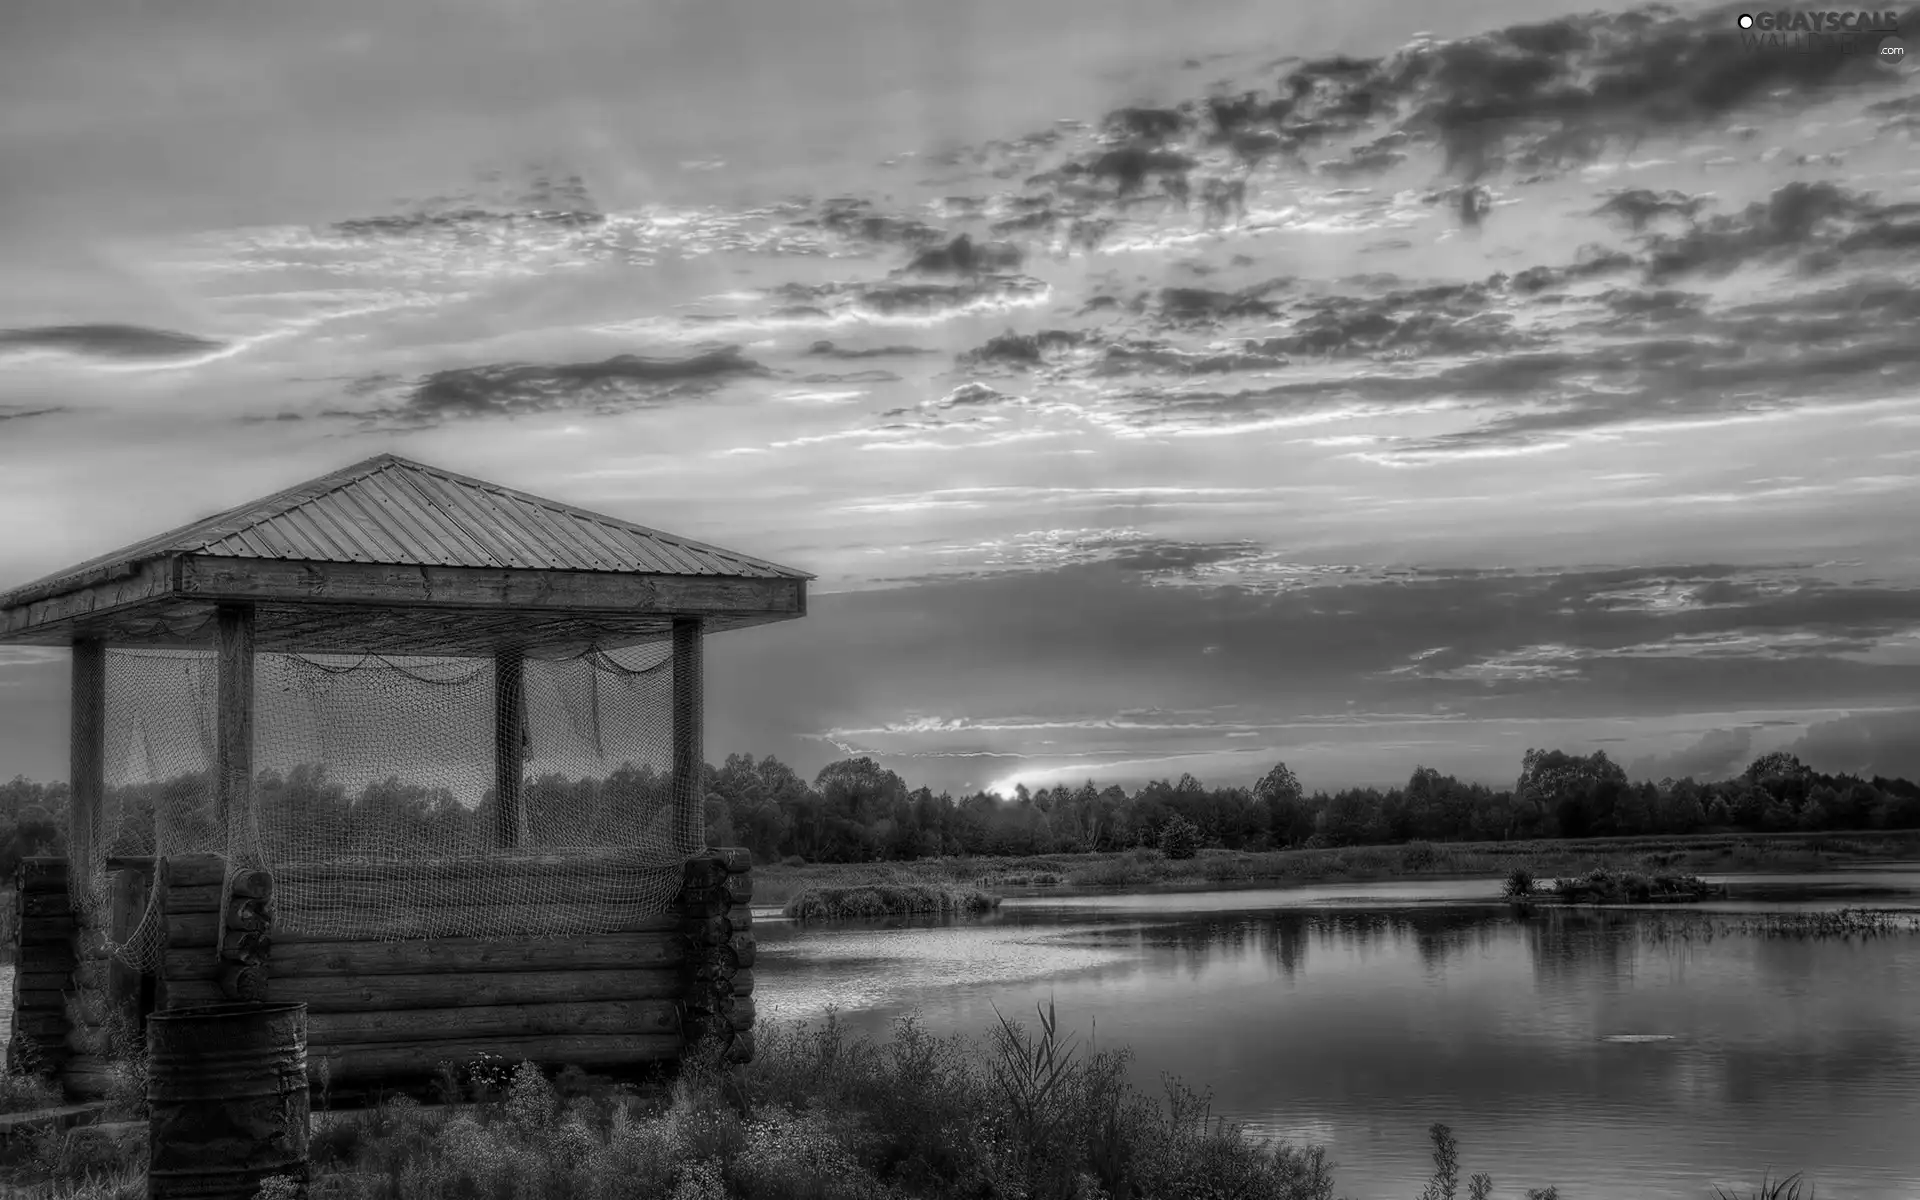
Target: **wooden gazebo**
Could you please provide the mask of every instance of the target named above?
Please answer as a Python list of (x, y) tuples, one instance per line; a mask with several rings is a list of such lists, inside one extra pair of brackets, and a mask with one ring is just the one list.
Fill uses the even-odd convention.
[[(386, 454), (97, 558), (0, 595), (0, 643), (72, 648), (71, 848), (76, 876), (101, 829), (108, 648), (185, 648), (215, 651), (217, 683), (213, 785), (221, 813), (247, 804), (253, 780), (254, 654), (310, 652), (493, 658), (496, 688), (494, 757), (499, 845), (512, 849), (523, 774), (519, 678), (525, 662), (670, 639), (673, 666), (672, 803), (700, 806), (702, 635), (805, 616), (807, 573)], [(191, 861), (118, 862), (112, 918), (88, 918), (71, 902), (65, 862), (33, 859), (21, 871), (22, 928), (13, 1025), (66, 1067), (74, 1091), (88, 1091), (99, 1044), (86, 1013), (263, 997), (309, 1002), (311, 1056), (328, 1062), (335, 1082), (415, 1075), (473, 1051), (603, 1067), (674, 1057), (688, 1036), (746, 1031), (751, 1022), (747, 856), (726, 849), (688, 867), (688, 890), (676, 911), (581, 945), (536, 938), (323, 943), (272, 929), (272, 881), (196, 854)], [(139, 921), (155, 875), (163, 882), (151, 891), (167, 934), (165, 959), (143, 1002), (100, 948), (100, 924)]]

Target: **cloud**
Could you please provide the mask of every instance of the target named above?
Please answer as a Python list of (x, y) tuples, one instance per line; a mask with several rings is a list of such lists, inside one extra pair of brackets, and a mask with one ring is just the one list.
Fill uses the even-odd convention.
[[(402, 405), (372, 410), (374, 418), (405, 427), (433, 426), (450, 420), (508, 416), (575, 409), (606, 411), (652, 406), (687, 397), (707, 394), (735, 377), (771, 375), (770, 371), (731, 346), (684, 358), (650, 358), (624, 354), (600, 362), (547, 364), (497, 364), (440, 370), (407, 387)], [(378, 389), (389, 381), (371, 378), (361, 384), (364, 390)]]
[(226, 348), (226, 343), (189, 334), (134, 325), (108, 324), (79, 324), (0, 329), (0, 351), (49, 351), (112, 361), (141, 360), (163, 361), (201, 357)]
[(28, 408), (19, 406), (0, 404), (0, 421), (20, 420), (55, 414), (66, 411), (63, 407)]
[(1743, 770), (1753, 757), (1753, 730), (1743, 727), (1734, 729), (1712, 729), (1703, 734), (1697, 742), (1664, 756), (1652, 755), (1634, 761), (1627, 769), (1632, 778), (1657, 781), (1664, 778), (1690, 778), (1703, 781), (1725, 778)]
[(1802, 737), (1784, 748), (1812, 767), (1828, 773), (1848, 773), (1920, 780), (1920, 708), (1897, 711), (1858, 713), (1811, 726)]

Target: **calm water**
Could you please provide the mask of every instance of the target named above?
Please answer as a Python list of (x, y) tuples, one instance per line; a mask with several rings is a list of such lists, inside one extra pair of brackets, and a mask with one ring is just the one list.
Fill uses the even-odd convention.
[[(1435, 1120), (1451, 1124), (1462, 1146), (1463, 1171), (1492, 1173), (1500, 1197), (1555, 1183), (1566, 1200), (1713, 1196), (1713, 1185), (1753, 1187), (1761, 1171), (1805, 1171), (1823, 1196), (1912, 1200), (1920, 1185), (1920, 935), (1845, 942), (1726, 936), (1680, 944), (1651, 936), (1657, 911), (1619, 909), (1607, 915), (1550, 910), (1522, 920), (1487, 899), (1497, 885), (1484, 881), (1390, 882), (1280, 889), (1010, 899), (995, 918), (954, 923), (847, 923), (823, 929), (770, 920), (761, 927), (760, 1013), (808, 1020), (837, 1004), (849, 1025), (875, 1034), (911, 1011), (931, 1030), (983, 1037), (999, 1012), (1031, 1018), (1035, 1003), (1055, 999), (1065, 1026), (1135, 1050), (1137, 1081), (1152, 1089), (1163, 1071), (1213, 1091), (1216, 1112), (1268, 1134), (1328, 1145), (1341, 1192), (1358, 1200), (1414, 1197), (1430, 1168), (1423, 1131)], [(1730, 898), (1695, 910), (1724, 914), (1847, 907), (1920, 908), (1920, 871), (1884, 870), (1787, 879), (1728, 877)]]

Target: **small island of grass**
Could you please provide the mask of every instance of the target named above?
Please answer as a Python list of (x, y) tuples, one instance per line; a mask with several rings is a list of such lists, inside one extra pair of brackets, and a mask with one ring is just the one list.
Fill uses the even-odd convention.
[(1000, 897), (976, 886), (917, 878), (905, 871), (884, 869), (866, 872), (849, 871), (839, 878), (831, 878), (805, 887), (787, 899), (782, 908), (783, 915), (798, 920), (881, 917), (944, 914), (978, 914), (990, 912), (1000, 904)]
[(1630, 870), (1617, 870), (1601, 867), (1575, 877), (1554, 879), (1549, 887), (1541, 888), (1530, 872), (1522, 868), (1508, 873), (1504, 891), (1508, 898), (1521, 901), (1545, 894), (1568, 904), (1606, 905), (1690, 902), (1727, 894), (1725, 886), (1712, 884), (1696, 876), (1660, 873), (1648, 874)]

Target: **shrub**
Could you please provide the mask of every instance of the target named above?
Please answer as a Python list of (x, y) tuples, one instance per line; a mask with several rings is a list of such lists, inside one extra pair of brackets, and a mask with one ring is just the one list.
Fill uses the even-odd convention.
[(1168, 820), (1161, 830), (1159, 836), (1160, 849), (1169, 860), (1181, 860), (1195, 858), (1199, 848), (1199, 830), (1190, 822), (1176, 814)]
[(1509, 898), (1524, 898), (1532, 895), (1536, 887), (1536, 880), (1531, 870), (1523, 866), (1514, 868), (1507, 874), (1504, 885), (1504, 895)]

